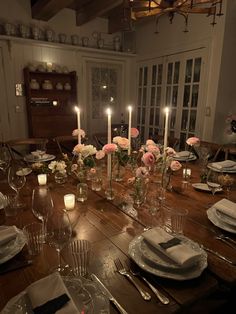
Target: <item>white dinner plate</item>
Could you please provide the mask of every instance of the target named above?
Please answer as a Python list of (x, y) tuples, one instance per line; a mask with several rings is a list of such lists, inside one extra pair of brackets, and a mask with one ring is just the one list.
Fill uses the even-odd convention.
[[(211, 192), (211, 191), (206, 183), (193, 183), (192, 185), (195, 189), (207, 192)], [(221, 192), (222, 190), (222, 188), (217, 188), (216, 192)]]
[(22, 168), (22, 169), (17, 171), (16, 174), (19, 176), (25, 176), (31, 173), (32, 171), (32, 169), (30, 168)]
[(215, 213), (218, 218), (219, 219), (224, 222), (236, 228), (236, 219), (232, 218), (229, 216), (223, 213), (216, 209), (215, 212)]
[(207, 212), (208, 219), (216, 226), (226, 231), (236, 234), (236, 227), (233, 226), (220, 219), (216, 213), (216, 209), (213, 207), (212, 207), (208, 209)]
[[(26, 243), (26, 238), (22, 230), (16, 228), (17, 234), (16, 238), (15, 238), (8, 242), (4, 245), (1, 246), (0, 255), (0, 264), (2, 264), (12, 258), (22, 250)], [(8, 226), (0, 226), (0, 230), (2, 230), (8, 228)]]
[(32, 163), (39, 162), (43, 162), (50, 161), (56, 158), (56, 156), (54, 155), (49, 154), (45, 154), (42, 158), (38, 158), (34, 156), (31, 154), (27, 155), (24, 158), (25, 161), (28, 162), (34, 162)]
[(175, 269), (165, 268), (160, 265), (147, 260), (143, 255), (140, 248), (140, 244), (143, 239), (142, 235), (136, 237), (129, 243), (129, 254), (136, 264), (144, 270), (157, 276), (170, 279), (182, 281), (191, 279), (199, 277), (203, 271), (207, 266), (207, 253), (196, 243), (190, 240), (192, 247), (197, 250), (201, 250), (202, 253), (198, 263), (190, 268), (185, 269), (181, 269), (181, 271)]
[(188, 157), (183, 157), (173, 156), (173, 159), (181, 162), (182, 160), (182, 162), (187, 161), (193, 161), (197, 159), (196, 155), (192, 154)]
[[(99, 289), (96, 283), (90, 280), (84, 278), (66, 277), (62, 277), (63, 280), (75, 304), (78, 309), (78, 313), (95, 314), (99, 313), (110, 314), (109, 301), (102, 293)], [(11, 299), (9, 301), (4, 308), (1, 313), (4, 314), (11, 314), (16, 313), (18, 314), (33, 313), (30, 301), (25, 291), (23, 291)]]
[(217, 172), (228, 173), (236, 173), (236, 171), (235, 166), (233, 169), (229, 168), (218, 169), (218, 168), (213, 167), (211, 163), (207, 165), (208, 168), (212, 170)]

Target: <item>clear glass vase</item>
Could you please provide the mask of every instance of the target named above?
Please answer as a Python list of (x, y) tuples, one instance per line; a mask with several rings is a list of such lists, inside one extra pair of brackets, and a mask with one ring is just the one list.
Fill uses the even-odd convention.
[(147, 183), (146, 183), (144, 178), (138, 178), (140, 177), (136, 178), (135, 177), (134, 187), (134, 191), (133, 196), (134, 204), (138, 206), (140, 206), (145, 201), (147, 192)]
[(124, 180), (123, 179), (125, 171), (125, 167), (120, 164), (118, 160), (114, 167), (113, 171), (113, 175), (114, 179), (116, 182), (120, 182)]
[(67, 175), (66, 171), (57, 171), (54, 176), (55, 182), (59, 184), (63, 184), (66, 183), (67, 179)]

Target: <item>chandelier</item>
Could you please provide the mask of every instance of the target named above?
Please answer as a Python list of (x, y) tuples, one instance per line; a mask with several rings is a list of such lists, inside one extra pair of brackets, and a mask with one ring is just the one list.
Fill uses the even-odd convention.
[(131, 16), (133, 20), (137, 20), (142, 19), (146, 17), (155, 17), (156, 21), (156, 33), (158, 33), (158, 24), (159, 20), (162, 16), (167, 15), (171, 24), (175, 15), (178, 14), (184, 18), (185, 26), (184, 32), (188, 32), (188, 20), (189, 14), (206, 14), (207, 17), (211, 16), (212, 20), (211, 25), (215, 26), (216, 22), (216, 17), (222, 15), (222, 6), (223, 0), (152, 0), (129, 0), (129, 6), (131, 10)]

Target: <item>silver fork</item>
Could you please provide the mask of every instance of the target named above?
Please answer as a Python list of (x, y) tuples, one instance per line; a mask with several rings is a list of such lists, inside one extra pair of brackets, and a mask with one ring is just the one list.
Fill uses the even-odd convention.
[(169, 299), (156, 288), (143, 276), (137, 271), (134, 271), (131, 267), (130, 270), (131, 274), (135, 276), (139, 276), (149, 287), (160, 301), (164, 304), (169, 304)]
[(118, 272), (122, 275), (126, 277), (126, 278), (130, 280), (130, 282), (134, 285), (141, 295), (145, 301), (149, 301), (151, 298), (150, 294), (142, 289), (142, 287), (136, 282), (132, 276), (125, 268), (122, 264), (119, 258), (118, 258), (114, 260), (114, 263), (116, 267)]
[(236, 247), (236, 241), (227, 236), (223, 235), (224, 234), (220, 234), (216, 236), (215, 235), (215, 239), (219, 240), (223, 242), (231, 247), (235, 249)]

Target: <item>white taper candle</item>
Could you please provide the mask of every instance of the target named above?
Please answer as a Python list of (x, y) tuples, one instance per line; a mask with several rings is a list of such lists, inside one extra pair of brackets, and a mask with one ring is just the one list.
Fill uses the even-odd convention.
[(132, 154), (131, 153), (131, 134), (132, 118), (132, 107), (130, 106), (128, 106), (129, 115), (128, 124), (128, 138), (129, 142), (128, 155)]
[(80, 109), (76, 106), (75, 105), (75, 109), (77, 113), (77, 121), (78, 135), (78, 144), (81, 144), (81, 135), (80, 128), (81, 130), (80, 121)]
[(165, 123), (164, 138), (164, 153), (166, 149), (168, 144), (168, 125), (169, 113), (169, 109), (167, 106), (165, 109)]

